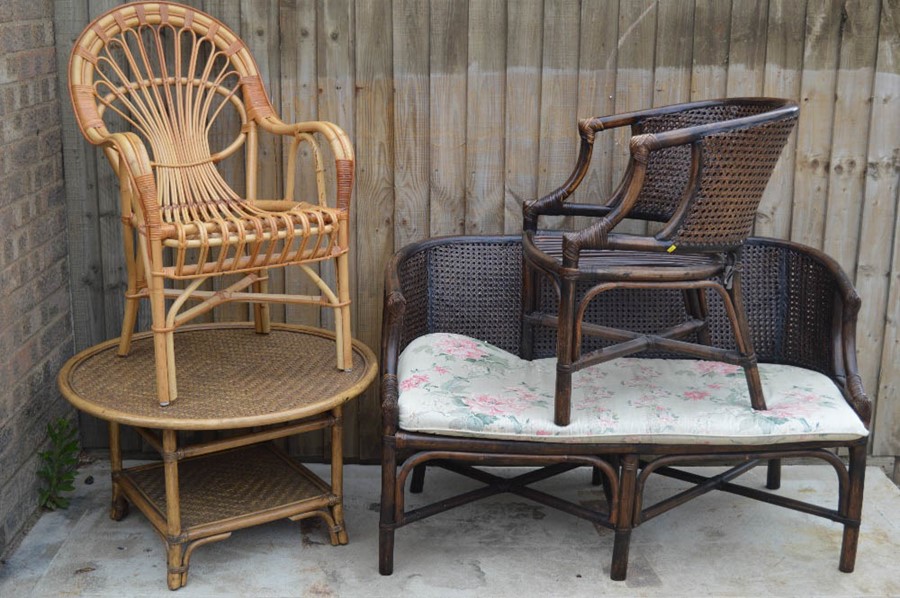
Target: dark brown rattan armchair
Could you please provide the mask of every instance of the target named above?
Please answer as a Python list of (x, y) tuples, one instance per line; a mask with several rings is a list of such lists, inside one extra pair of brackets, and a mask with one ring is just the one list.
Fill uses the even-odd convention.
[[(178, 327), (228, 301), (253, 302), (257, 332), (269, 332), (268, 303), (316, 304), (334, 310), (338, 369), (351, 367), (349, 268), (349, 215), (354, 163), (353, 149), (345, 133), (334, 124), (320, 121), (289, 124), (280, 121), (266, 93), (256, 64), (246, 44), (220, 21), (191, 7), (167, 2), (139, 2), (120, 5), (92, 21), (74, 43), (69, 65), (69, 88), (78, 125), (89, 142), (102, 148), (118, 178), (128, 283), (119, 354), (128, 355), (140, 300), (149, 298), (154, 338), (157, 394), (161, 406), (177, 398), (173, 332)], [(284, 137), (289, 141), (283, 198), (257, 198), (260, 132)], [(313, 295), (268, 293), (268, 269), (298, 266), (320, 291)], [(307, 174), (317, 189), (316, 196), (294, 201), (295, 163), (304, 144), (314, 158)], [(239, 194), (224, 179), (216, 165), (239, 151), (245, 144), (245, 194)], [(336, 284), (329, 285), (310, 265), (329, 261), (335, 264)], [(200, 285), (209, 278), (241, 275), (220, 291), (203, 290)], [(326, 163), (320, 145), (323, 141), (333, 156), (334, 192), (326, 185)], [(215, 137), (230, 123), (226, 148), (215, 148)], [(187, 300), (200, 303), (181, 310)], [(183, 289), (171, 282), (182, 281)]]
[[(589, 366), (643, 351), (666, 351), (739, 365), (745, 370), (752, 405), (756, 409), (766, 409), (753, 345), (749, 335), (741, 288), (741, 247), (751, 232), (760, 199), (799, 113), (795, 102), (768, 98), (742, 98), (696, 102), (619, 115), (586, 119), (579, 123), (581, 146), (575, 170), (564, 185), (547, 196), (524, 205), (524, 308), (523, 349), (526, 359), (531, 357), (535, 325), (555, 327), (558, 335), (555, 422), (564, 426), (570, 422), (572, 374)], [(689, 318), (667, 329), (650, 332), (583, 323), (585, 309), (597, 296), (617, 288), (646, 289), (678, 289), (682, 291)], [(600, 205), (568, 202), (587, 172), (597, 132), (631, 125), (630, 160), (622, 181), (611, 197)], [(711, 347), (707, 319), (707, 290), (722, 296), (737, 344), (736, 351)], [(539, 217), (546, 215), (587, 216), (597, 218), (588, 228), (574, 232), (543, 231), (538, 228)], [(558, 315), (541, 312), (537, 306), (538, 279), (543, 274), (555, 281), (560, 296)], [(617, 228), (625, 218), (664, 223), (655, 235), (623, 234)], [(609, 342), (604, 346), (582, 355), (582, 336), (594, 336)]]

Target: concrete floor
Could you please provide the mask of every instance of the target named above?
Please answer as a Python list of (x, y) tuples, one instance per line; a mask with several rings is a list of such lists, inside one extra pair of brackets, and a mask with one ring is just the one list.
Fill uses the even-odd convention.
[[(325, 531), (316, 521), (301, 524), (284, 521), (236, 532), (230, 539), (198, 548), (191, 561), (189, 581), (177, 596), (507, 596), (519, 598), (526, 596), (900, 596), (900, 491), (877, 467), (868, 468), (862, 529), (855, 574), (841, 574), (837, 567), (842, 528), (835, 523), (723, 493), (711, 493), (642, 525), (633, 532), (628, 581), (612, 582), (608, 576), (613, 534), (583, 521), (513, 496), (496, 497), (417, 522), (397, 532), (394, 575), (382, 578), (377, 571), (379, 468), (371, 466), (349, 466), (346, 470), (346, 512), (350, 543), (344, 547), (330, 547)], [(80, 471), (75, 498), (69, 510), (44, 514), (19, 547), (0, 568), (0, 596), (167, 596), (163, 545), (141, 513), (134, 512), (120, 523), (107, 517), (109, 485), (108, 467), (99, 461)], [(786, 466), (781, 493), (824, 505), (834, 505), (835, 479), (828, 466)], [(554, 486), (579, 502), (602, 501), (599, 490), (589, 485), (589, 471), (579, 470), (558, 478)], [(424, 494), (411, 504), (439, 496), (445, 488), (469, 485), (468, 481), (443, 471), (429, 470)], [(649, 497), (661, 496), (682, 484), (659, 477), (648, 486)], [(762, 487), (764, 470), (758, 468), (741, 479)], [(325, 466), (313, 466), (320, 475), (328, 475)]]

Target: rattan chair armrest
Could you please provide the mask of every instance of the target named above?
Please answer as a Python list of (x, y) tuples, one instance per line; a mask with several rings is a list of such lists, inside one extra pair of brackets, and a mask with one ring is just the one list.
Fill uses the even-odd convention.
[[(138, 135), (131, 132), (122, 132), (106, 135), (97, 143), (102, 147), (113, 150), (119, 158), (118, 168), (125, 168), (131, 183), (138, 196), (142, 219), (142, 226), (137, 229), (145, 233), (151, 238), (161, 238), (165, 235), (163, 231), (154, 173), (151, 166), (151, 162), (145, 145)], [(92, 131), (99, 133), (96, 129)]]
[(258, 121), (263, 130), (273, 134), (297, 136), (303, 134), (319, 134), (323, 136), (330, 146), (335, 161), (337, 194), (336, 207), (349, 216), (349, 212), (353, 185), (354, 169), (354, 154), (352, 145), (346, 133), (336, 124), (326, 121), (311, 121), (296, 123), (286, 123), (272, 114)]
[[(837, 261), (820, 250), (790, 241), (766, 238), (752, 238), (747, 242), (776, 246), (788, 252), (801, 255), (824, 269), (828, 274), (835, 286), (834, 300), (831, 305), (834, 323), (830, 341), (833, 346), (836, 360), (832, 367), (830, 374), (841, 386), (849, 402), (864, 424), (869, 427), (872, 415), (872, 403), (863, 386), (858, 368), (856, 346), (856, 332), (861, 300), (850, 278)], [(797, 317), (814, 322), (829, 315), (821, 313), (812, 313)], [(794, 309), (805, 309), (804, 305), (798, 305)]]

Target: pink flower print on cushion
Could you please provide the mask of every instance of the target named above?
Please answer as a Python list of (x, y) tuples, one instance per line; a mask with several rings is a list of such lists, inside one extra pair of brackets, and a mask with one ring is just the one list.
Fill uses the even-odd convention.
[(429, 382), (428, 376), (423, 374), (415, 374), (403, 380), (400, 384), (400, 391), (406, 391), (418, 387), (425, 383)]
[(492, 416), (517, 415), (523, 412), (529, 405), (527, 401), (523, 401), (520, 397), (502, 396), (497, 396), (482, 394), (463, 398), (462, 400), (473, 412)]
[(478, 360), (485, 356), (486, 352), (478, 346), (478, 343), (470, 339), (461, 338), (445, 337), (438, 343), (437, 347), (440, 353), (468, 360)]
[(756, 412), (761, 415), (772, 418), (781, 419), (805, 418), (816, 411), (810, 404), (781, 404), (764, 411)]
[(434, 372), (438, 373), (439, 374), (444, 375), (449, 373), (449, 370), (439, 365), (434, 365), (433, 368)]
[(742, 369), (738, 366), (722, 362), (712, 361), (697, 361), (694, 366), (696, 372), (702, 375), (716, 374), (721, 375), (731, 375), (736, 373)]
[(710, 393), (705, 391), (699, 390), (693, 390), (691, 391), (687, 391), (684, 393), (684, 397), (689, 400), (694, 401), (701, 401), (709, 397)]

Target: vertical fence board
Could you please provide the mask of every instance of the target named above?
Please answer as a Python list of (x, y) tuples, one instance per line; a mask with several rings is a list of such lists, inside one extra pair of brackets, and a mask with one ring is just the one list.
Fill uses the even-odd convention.
[[(88, 14), (87, 0), (75, 1), (55, 0), (55, 36), (57, 65), (59, 77), (59, 95), (63, 129), (63, 168), (67, 206), (67, 228), (69, 279), (75, 346), (77, 351), (104, 340), (105, 324), (100, 263), (100, 250), (98, 226), (96, 176), (97, 160), (102, 157), (84, 138), (77, 127), (71, 105), (68, 99), (68, 57), (75, 39), (93, 15)], [(79, 414), (79, 425), (83, 443), (86, 446), (104, 444), (106, 435), (106, 426), (97, 419), (85, 414)]]
[(466, 164), (466, 219), (465, 230), (467, 234), (487, 234), (502, 233), (505, 207), (504, 176), (505, 85), (506, 63), (506, 0), (481, 0), (470, 3), (469, 14), (468, 80), (467, 89)]
[[(263, 3), (253, 0), (241, 0), (241, 26), (240, 33), (257, 63), (262, 81), (266, 88), (273, 106), (281, 106), (280, 37), (278, 7), (276, 3)], [(257, 197), (275, 199), (283, 196), (283, 162), (281, 137), (262, 133), (259, 136), (259, 149), (257, 163)], [(270, 292), (283, 293), (285, 289), (285, 274), (283, 268), (273, 268), (268, 271), (269, 280), (268, 285)], [(271, 304), (269, 308), (273, 321), (285, 322), (285, 306), (281, 304)]]
[(723, 97), (726, 93), (727, 85), (727, 73), (731, 18), (731, 2), (719, 0), (697, 0), (695, 8), (693, 62), (691, 100), (698, 100)]
[(733, 0), (732, 5), (726, 91), (729, 97), (756, 96), (761, 94), (766, 73), (767, 51), (767, 26), (770, 21), (769, 10), (769, 0)]
[[(615, 112), (619, 113), (649, 108), (652, 104), (654, 85), (653, 81), (657, 24), (657, 3), (641, 0), (621, 0), (619, 10), (617, 71), (615, 101)], [(613, 169), (612, 181), (614, 185), (621, 180), (630, 157), (629, 150), (631, 127), (621, 127), (614, 132)], [(638, 222), (625, 222), (618, 227), (623, 233), (644, 234), (647, 229), (646, 224)]]
[(428, 4), (414, 0), (395, 0), (393, 8), (393, 48), (395, 93), (393, 103), (395, 130), (395, 154), (394, 159), (396, 194), (394, 213), (394, 248), (398, 249), (411, 242), (429, 237), (429, 33), (430, 17)]
[(870, 105), (876, 52), (879, 3), (862, 0), (847, 0), (844, 5), (840, 60), (837, 82), (831, 161), (824, 241), (824, 249), (841, 264), (844, 269), (851, 274), (855, 272), (862, 201), (864, 193)]
[[(317, 38), (316, 33), (316, 13), (315, 0), (281, 0), (279, 7), (280, 32), (283, 40), (281, 51), (281, 91), (282, 95), (281, 116), (285, 122), (301, 122), (317, 119), (317, 103), (318, 93), (316, 59)], [(314, 202), (316, 197), (315, 164), (311, 151), (306, 144), (300, 146), (295, 164), (287, 163), (290, 144), (283, 143), (282, 151), (286, 170), (294, 169), (295, 182), (294, 200)], [(324, 442), (324, 431), (312, 431), (289, 439), (289, 447), (294, 454), (322, 458)], [(285, 318), (288, 323), (316, 326), (320, 324), (320, 307), (311, 305), (285, 305)], [(294, 294), (317, 295), (319, 291), (315, 284), (298, 268), (287, 268), (284, 273), (287, 292)], [(326, 159), (331, 159), (327, 149), (323, 149)], [(311, 265), (314, 271), (319, 272), (318, 265)]]
[(694, 0), (672, 0), (674, 1), (659, 3), (656, 42), (654, 77), (653, 106), (664, 106), (689, 101), (691, 96), (691, 80), (693, 55), (694, 15)]
[[(357, 3), (356, 28), (356, 115), (357, 199), (365, 204), (357, 206), (357, 233), (353, 250), (357, 256), (356, 301), (356, 336), (369, 347), (379, 347), (380, 341), (384, 266), (394, 249), (394, 126), (393, 111), (385, 108), (394, 105), (393, 80), (392, 14), (390, 2), (377, 0)], [(374, 384), (357, 399), (358, 420), (349, 424), (358, 428), (359, 456), (365, 459), (377, 459), (381, 428), (367, 424), (379, 419), (378, 385)]]
[(894, 237), (890, 286), (882, 345), (883, 350), (877, 392), (874, 433), (874, 455), (900, 455), (900, 379), (897, 369), (900, 358), (900, 237), (897, 233), (900, 228), (900, 209), (895, 210)]
[(455, 0), (433, 0), (431, 4), (430, 26), (431, 36), (430, 59), (430, 136), (431, 142), (430, 167), (430, 232), (432, 236), (460, 234), (465, 230), (465, 198), (467, 93), (468, 3)]
[(539, 160), (541, 89), (541, 67), (543, 43), (543, 0), (522, 0), (509, 3), (507, 18), (506, 115), (506, 137), (505, 154), (506, 158), (504, 228), (505, 233), (516, 233), (522, 230), (522, 201), (536, 198)]
[[(236, 32), (241, 32), (241, 4), (232, 0), (203, 0), (202, 10), (214, 16)], [(211, 132), (211, 143), (213, 147), (223, 148), (232, 142), (240, 125), (239, 117), (233, 110), (223, 110)], [(244, 196), (246, 189), (246, 164), (242, 152), (237, 152), (219, 165), (225, 179), (239, 195)], [(249, 306), (244, 303), (227, 303), (213, 310), (213, 318), (217, 321), (246, 321), (249, 317)], [(234, 281), (234, 277), (220, 277), (213, 281), (213, 289), (222, 290)]]
[(832, 130), (837, 72), (840, 46), (841, 0), (829, 0), (825, 2), (809, 0), (805, 22), (804, 52), (796, 151), (794, 193), (792, 208), (791, 239), (821, 249), (823, 244), (831, 153)]
[[(614, 114), (617, 75), (616, 70), (618, 54), (618, 4), (605, 2), (601, 0), (585, 0), (582, 4), (579, 51), (577, 119)], [(590, 168), (580, 186), (577, 201), (588, 203), (604, 203), (611, 193), (613, 184), (612, 177), (613, 136), (609, 134), (596, 134)], [(589, 219), (576, 218), (575, 227), (580, 228), (590, 223)], [(570, 134), (576, 139), (574, 129)]]
[[(796, 98), (800, 95), (803, 53), (803, 37), (805, 8), (803, 3), (789, 0), (770, 0), (768, 15), (768, 39), (765, 63), (759, 67), (765, 73), (763, 95), (771, 97)], [(797, 131), (795, 127), (788, 140), (761, 200), (755, 225), (755, 233), (762, 236), (787, 237), (791, 229), (793, 186)]]
[[(354, 4), (347, 0), (319, 0), (317, 7), (317, 36), (319, 40), (317, 62), (317, 72), (319, 91), (318, 118), (332, 122), (341, 127), (352, 139), (356, 139), (354, 121), (354, 99), (355, 71), (353, 44), (353, 14)], [(354, 400), (345, 405), (344, 447), (345, 457), (354, 458), (358, 456), (358, 442), (357, 423), (358, 406)], [(351, 308), (352, 327), (355, 335), (359, 325), (356, 278), (358, 249), (350, 252)], [(355, 193), (351, 205), (350, 228), (350, 239), (355, 241), (357, 215), (359, 208)], [(327, 328), (333, 328), (334, 318), (330, 310), (323, 310), (322, 325)], [(322, 266), (323, 276), (330, 283), (334, 282), (333, 264)], [(329, 187), (334, 188), (333, 169), (329, 169)], [(326, 448), (330, 438), (326, 435)]]
[[(281, 46), (281, 104), (280, 117), (288, 123), (316, 120), (318, 92), (316, 62), (316, 51), (317, 45), (315, 0), (281, 0), (279, 8), (280, 32), (283, 42)], [(302, 144), (299, 149), (296, 164), (287, 163), (290, 144), (285, 139), (282, 150), (285, 171), (294, 170), (295, 188), (293, 199), (299, 201), (315, 202), (316, 188), (313, 156), (307, 144)], [(287, 268), (284, 273), (286, 290), (291, 293), (313, 295), (319, 292), (313, 282), (297, 268)], [(285, 310), (285, 320), (290, 323), (319, 326), (319, 307), (308, 305), (286, 305)], [(327, 148), (322, 148), (326, 159), (331, 159)], [(314, 271), (318, 271), (318, 266), (313, 266)]]
[[(538, 195), (544, 195), (560, 186), (573, 169), (578, 145), (577, 122), (579, 38), (577, 34), (580, 15), (577, 4), (563, 0), (545, 0), (542, 60), (540, 143), (539, 152)], [(546, 218), (546, 226), (559, 226), (562, 220), (558, 218)]]
[[(878, 388), (874, 434), (874, 450), (876, 454), (900, 455), (900, 393), (898, 389), (898, 365), (900, 361), (900, 344), (898, 340), (898, 324), (900, 313), (900, 209), (898, 205), (898, 188), (900, 184), (900, 156), (897, 150), (897, 133), (900, 129), (900, 31), (900, 0), (887, 0), (882, 5), (878, 37), (878, 47), (870, 129), (864, 211), (856, 285), (864, 300), (858, 330), (858, 351), (866, 357), (860, 360), (860, 371), (865, 387), (872, 396)], [(893, 258), (889, 251), (892, 236), (894, 248)]]

